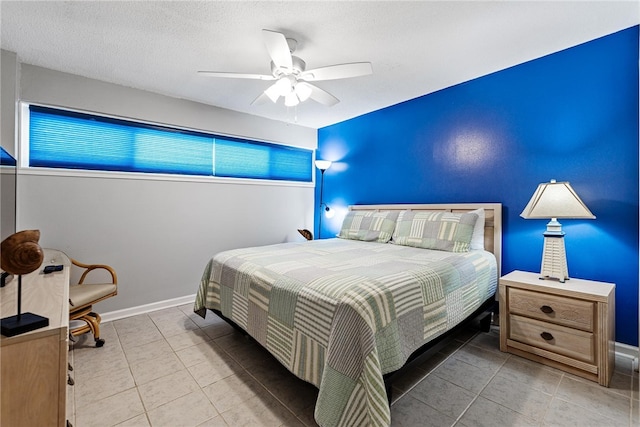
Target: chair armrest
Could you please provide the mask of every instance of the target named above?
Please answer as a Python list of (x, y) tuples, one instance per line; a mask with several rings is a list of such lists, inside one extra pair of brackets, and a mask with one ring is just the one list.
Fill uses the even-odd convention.
[(107, 265), (101, 264), (87, 264), (83, 263), (71, 258), (72, 264), (78, 267), (85, 269), (80, 278), (78, 284), (83, 284), (85, 279), (90, 272), (94, 270), (101, 269), (106, 270), (111, 276), (113, 284), (117, 284), (117, 274), (113, 268)]

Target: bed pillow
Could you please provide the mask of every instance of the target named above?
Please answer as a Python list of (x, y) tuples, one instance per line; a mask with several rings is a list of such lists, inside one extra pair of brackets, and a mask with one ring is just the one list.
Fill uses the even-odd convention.
[(344, 220), (340, 231), (337, 237), (346, 239), (386, 243), (391, 239), (396, 223), (398, 215), (398, 211), (377, 212), (379, 211), (349, 211)]
[(470, 213), (474, 213), (478, 215), (478, 218), (475, 224), (470, 244), (470, 250), (484, 250), (484, 238), (485, 216), (485, 212), (483, 208), (481, 208), (468, 212)]
[(400, 211), (393, 236), (393, 243), (401, 245), (455, 252), (468, 252), (474, 228), (479, 215), (475, 213), (456, 213), (437, 211)]

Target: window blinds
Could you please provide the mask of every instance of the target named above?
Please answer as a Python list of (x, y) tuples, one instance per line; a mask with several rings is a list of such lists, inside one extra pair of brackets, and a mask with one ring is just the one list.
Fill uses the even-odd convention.
[(40, 106), (29, 105), (29, 166), (36, 167), (148, 173), (214, 176), (307, 182), (312, 182), (312, 151), (304, 149), (178, 129)]

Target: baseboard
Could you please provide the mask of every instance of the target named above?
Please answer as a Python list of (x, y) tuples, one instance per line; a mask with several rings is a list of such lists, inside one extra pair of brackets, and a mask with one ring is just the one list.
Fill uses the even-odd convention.
[(629, 345), (617, 342), (615, 344), (615, 351), (616, 355), (627, 358), (631, 359), (635, 370), (638, 371), (639, 359), (639, 348)]
[(196, 294), (186, 296), (138, 306), (104, 313), (100, 313), (103, 322), (108, 322), (137, 315), (186, 304), (193, 304), (195, 300)]
[[(186, 296), (157, 302), (115, 311), (105, 313), (101, 314), (102, 322), (107, 322), (116, 320), (137, 315), (186, 304), (190, 304), (194, 303), (196, 294)], [(633, 360), (634, 369), (638, 370), (638, 365), (639, 349), (640, 348), (617, 342), (615, 344), (615, 353), (619, 356)]]

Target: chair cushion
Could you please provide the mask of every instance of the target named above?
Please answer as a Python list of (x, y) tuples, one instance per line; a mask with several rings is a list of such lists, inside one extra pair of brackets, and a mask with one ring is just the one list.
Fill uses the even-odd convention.
[(89, 305), (102, 298), (116, 292), (117, 286), (116, 284), (84, 284), (80, 285), (71, 285), (69, 291), (69, 299), (71, 304), (68, 309), (72, 311), (76, 310), (84, 306)]

